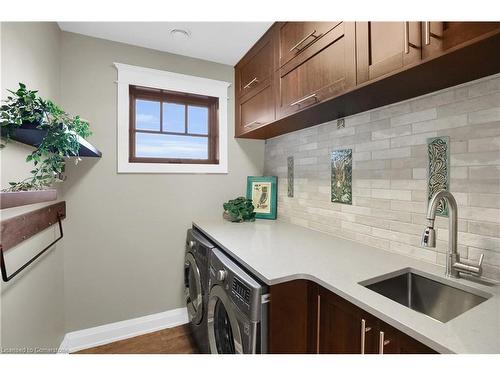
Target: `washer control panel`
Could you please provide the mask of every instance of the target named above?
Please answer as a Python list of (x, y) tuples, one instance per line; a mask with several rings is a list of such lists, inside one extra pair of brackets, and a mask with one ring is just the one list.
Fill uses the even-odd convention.
[(247, 305), (251, 304), (250, 303), (250, 296), (251, 292), (250, 288), (241, 281), (236, 277), (233, 277), (231, 289), (234, 295)]

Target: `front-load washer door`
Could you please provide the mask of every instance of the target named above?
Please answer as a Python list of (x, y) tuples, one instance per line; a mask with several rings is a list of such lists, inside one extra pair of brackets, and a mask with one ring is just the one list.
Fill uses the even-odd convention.
[(208, 305), (208, 327), (210, 350), (212, 354), (240, 354), (243, 352), (241, 335), (235, 312), (234, 312), (227, 294), (222, 287), (216, 285), (211, 290)]
[(194, 324), (199, 324), (203, 316), (203, 293), (200, 274), (200, 271), (195, 259), (192, 254), (188, 252), (185, 257), (184, 272), (184, 291), (189, 320)]

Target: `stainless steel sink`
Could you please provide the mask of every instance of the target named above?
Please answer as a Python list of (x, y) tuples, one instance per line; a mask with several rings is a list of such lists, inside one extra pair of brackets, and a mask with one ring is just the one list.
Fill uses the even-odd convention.
[(396, 275), (390, 275), (386, 278), (362, 282), (360, 284), (380, 294), (409, 308), (424, 314), (442, 322), (447, 322), (463, 313), (487, 300), (490, 296), (479, 291), (468, 291), (451, 286), (418, 274), (410, 270), (404, 270)]

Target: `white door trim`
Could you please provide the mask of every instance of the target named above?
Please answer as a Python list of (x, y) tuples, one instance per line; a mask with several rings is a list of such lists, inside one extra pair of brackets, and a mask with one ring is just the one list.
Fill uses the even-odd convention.
[(81, 350), (129, 338), (188, 323), (188, 316), (186, 307), (171, 310), (128, 320), (103, 325), (77, 331), (70, 332), (66, 334), (59, 348), (59, 353), (72, 353)]

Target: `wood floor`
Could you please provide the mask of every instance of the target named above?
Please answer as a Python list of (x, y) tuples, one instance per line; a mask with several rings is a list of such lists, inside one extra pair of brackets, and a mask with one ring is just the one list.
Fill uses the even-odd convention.
[(74, 354), (192, 354), (198, 352), (189, 330), (188, 325), (183, 325), (123, 340), (100, 346), (83, 350)]

